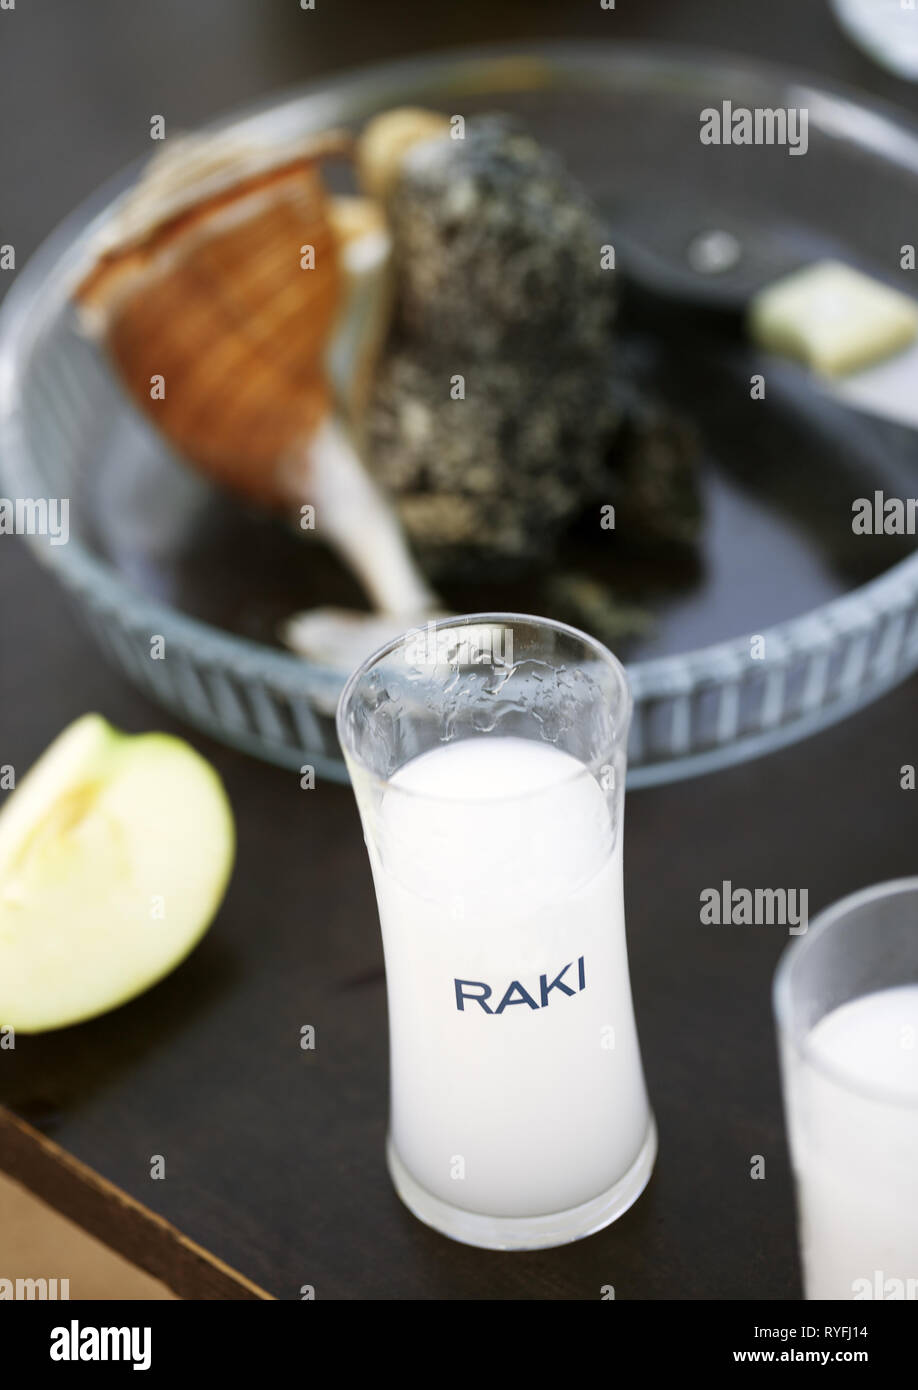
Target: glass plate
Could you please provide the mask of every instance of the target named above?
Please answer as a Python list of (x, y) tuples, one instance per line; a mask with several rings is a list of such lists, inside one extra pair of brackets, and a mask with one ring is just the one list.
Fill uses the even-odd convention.
[[(768, 362), (766, 401), (750, 401), (749, 376), (764, 364), (750, 344), (716, 345), (652, 333), (638, 336), (643, 375), (659, 396), (694, 419), (704, 446), (701, 479), (707, 516), (697, 564), (647, 574), (641, 598), (654, 612), (653, 632), (624, 649), (635, 700), (629, 761), (630, 786), (704, 772), (801, 738), (867, 703), (918, 666), (918, 562), (912, 538), (851, 537), (851, 501), (882, 487), (891, 495), (915, 493), (915, 435), (827, 401), (797, 368)], [(78, 336), (67, 300), (95, 223), (136, 176), (136, 166), (101, 191), (58, 230), (17, 278), (0, 315), (0, 464), (10, 497), (70, 497), (71, 539), (61, 547), (33, 537), (35, 549), (73, 596), (101, 646), (133, 681), (193, 724), (261, 757), (343, 779), (333, 709), (347, 673), (310, 664), (283, 651), (274, 636), (280, 618), (318, 603), (360, 604), (354, 582), (324, 551), (223, 495), (172, 459), (125, 399), (92, 347)], [(665, 219), (670, 208), (700, 207), (715, 224), (729, 218), (762, 227), (808, 255), (834, 254), (894, 276), (899, 246), (913, 240), (918, 173), (918, 133), (896, 114), (792, 75), (711, 55), (625, 45), (551, 45), (526, 50), (492, 49), (450, 54), (365, 70), (221, 123), (271, 139), (363, 120), (393, 104), (428, 104), (450, 113), (500, 109), (518, 114), (612, 214), (622, 198)], [(807, 107), (810, 149), (802, 158), (779, 147), (713, 148), (699, 143), (699, 112), (724, 100), (749, 107)], [(540, 611), (554, 617), (535, 580), (521, 589), (496, 583), (443, 593), (454, 609)], [(165, 660), (151, 659), (151, 637), (165, 638)]]

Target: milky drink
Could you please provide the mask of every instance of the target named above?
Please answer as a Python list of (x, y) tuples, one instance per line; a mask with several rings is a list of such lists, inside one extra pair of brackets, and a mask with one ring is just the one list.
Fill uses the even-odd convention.
[(576, 759), (546, 742), (482, 735), (442, 745), (403, 764), (382, 793), (373, 834), (367, 836), (379, 905), (387, 975), (392, 1082), (391, 1140), (402, 1163), (421, 1186), (445, 1202), (485, 1216), (522, 1217), (556, 1213), (599, 1197), (627, 1173), (648, 1137), (651, 1124), (631, 1004), (622, 900), (622, 826), (614, 826), (608, 795)]
[(802, 1063), (789, 1048), (785, 1055), (790, 1130), (798, 1188), (806, 1291), (810, 1299), (918, 1298), (918, 984), (868, 993), (825, 1014), (807, 1036), (806, 1049), (816, 1064)]

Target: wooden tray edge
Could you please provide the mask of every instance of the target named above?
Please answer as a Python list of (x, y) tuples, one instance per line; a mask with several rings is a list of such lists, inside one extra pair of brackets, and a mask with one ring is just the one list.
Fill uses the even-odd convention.
[(273, 1296), (180, 1232), (177, 1228), (99, 1174), (0, 1104), (0, 1168), (43, 1201), (129, 1261), (161, 1281), (180, 1298), (198, 1300), (273, 1300)]

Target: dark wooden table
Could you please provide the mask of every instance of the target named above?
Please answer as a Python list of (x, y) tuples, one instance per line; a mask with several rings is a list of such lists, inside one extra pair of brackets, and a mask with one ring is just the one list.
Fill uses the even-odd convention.
[[(660, 1131), (660, 1158), (650, 1188), (635, 1207), (608, 1231), (561, 1251), (507, 1255), (475, 1251), (442, 1239), (411, 1218), (391, 1190), (382, 1159), (387, 1099), (386, 1014), (382, 956), (369, 872), (350, 791), (327, 783), (302, 792), (296, 777), (190, 735), (223, 774), (236, 810), (240, 852), (231, 891), (212, 931), (186, 964), (146, 996), (104, 1018), (0, 1051), (0, 1165), (189, 1297), (298, 1297), (306, 1284), (321, 1298), (597, 1298), (606, 1283), (623, 1299), (797, 1298), (800, 1292), (770, 1006), (771, 973), (786, 937), (779, 928), (700, 927), (699, 892), (728, 878), (741, 885), (808, 887), (811, 913), (851, 889), (916, 870), (918, 794), (899, 790), (899, 767), (918, 760), (915, 679), (848, 722), (778, 755), (711, 777), (630, 796), (626, 840), (627, 914), (634, 993), (648, 1079)], [(667, 38), (778, 59), (859, 85), (915, 109), (916, 92), (874, 68), (843, 40), (819, 2), (710, 0), (618, 6), (497, 5), (482, 0), (446, 7), (318, 2), (316, 12), (250, 0), (167, 0), (155, 6), (32, 0), (0, 15), (0, 242), (14, 242), (21, 263), (42, 234), (101, 179), (144, 149), (151, 114), (189, 126), (230, 106), (333, 68), (440, 45), (556, 35)], [(24, 769), (68, 720), (95, 708), (126, 729), (181, 728), (105, 667), (55, 587), (16, 538), (0, 537), (0, 761)], [(300, 1050), (300, 1028), (310, 1022), (318, 1032), (315, 1053)], [(765, 1181), (749, 1177), (754, 1154), (765, 1156)], [(165, 1156), (165, 1179), (150, 1178), (152, 1155)]]

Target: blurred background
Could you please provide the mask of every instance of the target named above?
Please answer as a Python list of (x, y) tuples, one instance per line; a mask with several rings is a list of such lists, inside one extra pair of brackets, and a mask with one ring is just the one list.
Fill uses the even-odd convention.
[[(613, 11), (601, 8), (600, 0), (474, 0), (432, 6), (421, 0), (315, 0), (315, 10), (301, 10), (298, 0), (163, 0), (151, 5), (140, 0), (17, 0), (16, 9), (0, 11), (0, 235), (24, 258), (59, 219), (107, 177), (136, 156), (149, 153), (149, 116), (162, 112), (174, 127), (193, 127), (229, 109), (336, 70), (445, 47), (554, 37), (644, 39), (708, 47), (780, 62), (857, 85), (918, 112), (918, 88), (882, 70), (845, 37), (825, 0), (619, 0)], [(883, 9), (883, 0), (866, 0), (866, 8)]]

